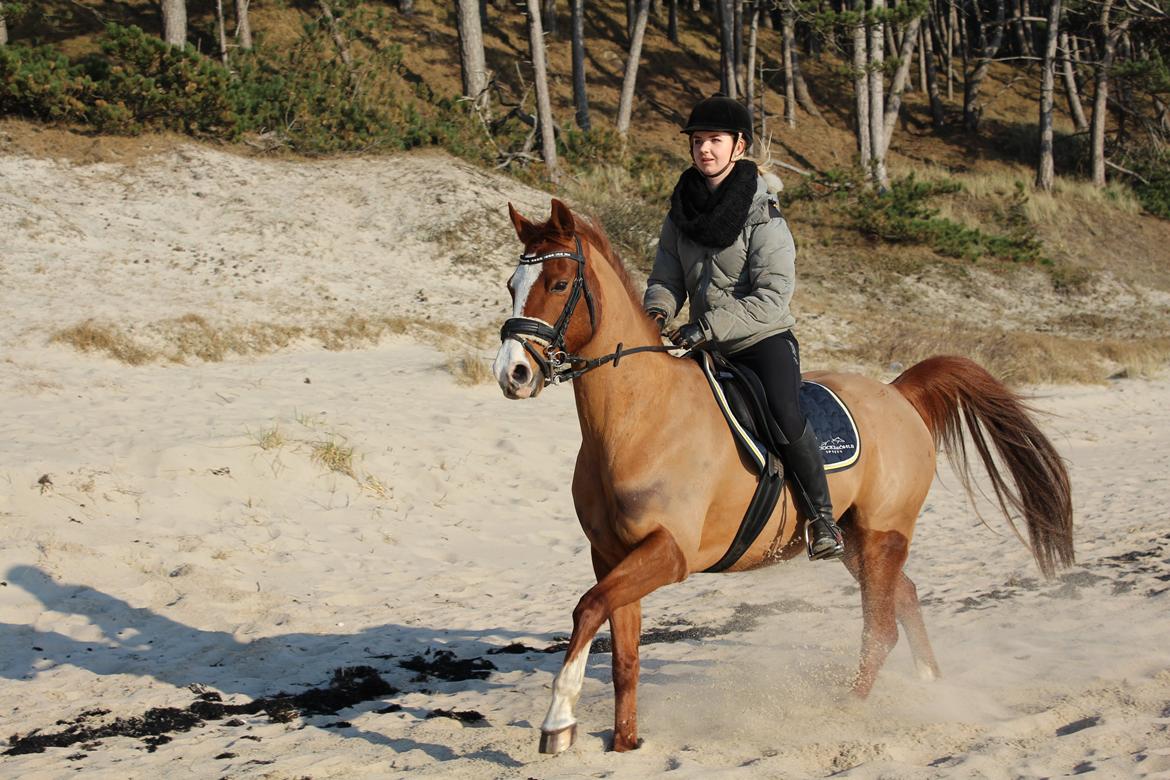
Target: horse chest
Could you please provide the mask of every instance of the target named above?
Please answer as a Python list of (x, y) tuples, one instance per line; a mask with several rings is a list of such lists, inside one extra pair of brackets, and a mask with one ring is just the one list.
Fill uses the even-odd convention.
[(618, 485), (599, 476), (593, 479), (575, 481), (574, 495), (578, 517), (586, 536), (594, 547), (604, 551), (623, 552), (633, 548), (656, 528), (664, 503), (660, 485), (655, 482), (630, 485)]

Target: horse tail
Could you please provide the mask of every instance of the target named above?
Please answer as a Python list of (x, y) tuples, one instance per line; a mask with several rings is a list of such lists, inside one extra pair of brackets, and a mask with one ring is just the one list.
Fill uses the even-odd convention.
[[(1057, 569), (1074, 563), (1070, 482), (1063, 460), (1032, 419), (1030, 411), (1021, 398), (974, 361), (958, 356), (933, 356), (911, 367), (891, 382), (915, 408), (931, 432), (936, 448), (945, 450), (970, 499), (974, 498), (963, 430), (963, 422), (989, 475), (1000, 510), (1018, 537), (1024, 540), (1012, 519), (1012, 511), (1024, 517), (1034, 558), (1045, 576), (1051, 577)], [(992, 452), (992, 445), (1015, 486), (1006, 481)]]

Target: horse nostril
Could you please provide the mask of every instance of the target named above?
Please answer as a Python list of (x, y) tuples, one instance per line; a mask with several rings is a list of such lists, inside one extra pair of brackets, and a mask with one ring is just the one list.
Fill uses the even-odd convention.
[(515, 365), (511, 373), (511, 378), (514, 383), (518, 385), (524, 385), (529, 381), (530, 373), (528, 366), (523, 363)]

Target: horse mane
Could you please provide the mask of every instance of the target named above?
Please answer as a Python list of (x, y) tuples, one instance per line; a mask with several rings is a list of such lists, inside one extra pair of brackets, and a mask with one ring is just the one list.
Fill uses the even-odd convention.
[(619, 278), (634, 304), (639, 308), (641, 307), (641, 297), (637, 287), (624, 263), (595, 218), (586, 218), (574, 213), (574, 219), (575, 229), (584, 236), (606, 259)]

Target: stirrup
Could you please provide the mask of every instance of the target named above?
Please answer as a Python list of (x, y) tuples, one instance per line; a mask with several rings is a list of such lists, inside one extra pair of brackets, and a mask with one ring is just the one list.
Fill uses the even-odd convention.
[[(805, 522), (804, 535), (809, 560), (823, 560), (841, 558), (844, 552), (844, 542), (842, 533), (834, 521), (817, 518)], [(826, 547), (818, 552), (814, 552), (812, 534), (811, 530), (814, 523), (821, 523), (827, 525), (833, 543), (832, 547)], [(822, 543), (827, 537), (821, 537)]]

